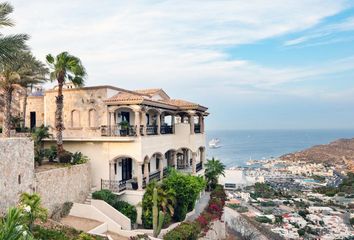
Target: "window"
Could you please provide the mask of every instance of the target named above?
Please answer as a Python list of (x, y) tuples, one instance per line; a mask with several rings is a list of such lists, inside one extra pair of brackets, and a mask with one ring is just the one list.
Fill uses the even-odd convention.
[(89, 127), (91, 127), (92, 128), (97, 127), (97, 116), (96, 111), (95, 109), (91, 109), (90, 111), (89, 109)]
[(73, 110), (71, 113), (71, 126), (75, 128), (78, 127), (80, 127), (81, 126), (80, 121), (80, 112), (77, 110)]
[(160, 163), (160, 159), (158, 158), (156, 158), (156, 168), (158, 171)]

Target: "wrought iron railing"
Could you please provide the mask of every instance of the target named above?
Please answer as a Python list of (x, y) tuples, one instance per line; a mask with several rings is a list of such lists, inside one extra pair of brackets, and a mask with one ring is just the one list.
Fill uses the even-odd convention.
[(149, 181), (155, 180), (159, 181), (161, 179), (160, 176), (160, 171), (157, 171), (157, 172), (150, 174), (149, 179)]
[(158, 126), (154, 125), (147, 125), (146, 128), (146, 134), (149, 135), (157, 135), (157, 132)]
[(102, 125), (101, 128), (101, 136), (136, 136), (136, 126), (129, 126), (126, 128), (124, 128), (116, 126), (110, 126)]
[(126, 180), (119, 180), (121, 181), (113, 180), (107, 180), (101, 179), (101, 190), (103, 189), (107, 189), (112, 191), (113, 192), (121, 192), (125, 190), (126, 190), (127, 187)]
[(197, 133), (201, 133), (201, 128), (199, 124), (195, 124), (194, 127), (194, 132)]
[(171, 134), (173, 133), (173, 129), (172, 126), (164, 125), (165, 126), (161, 126), (160, 131), (161, 134)]
[(202, 162), (200, 162), (196, 164), (196, 172), (200, 172), (198, 171), (202, 170)]
[(168, 168), (164, 168), (163, 171), (163, 177), (166, 177), (168, 173)]

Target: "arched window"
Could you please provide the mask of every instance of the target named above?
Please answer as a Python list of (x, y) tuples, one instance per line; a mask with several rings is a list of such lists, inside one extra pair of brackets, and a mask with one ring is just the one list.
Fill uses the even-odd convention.
[(97, 118), (96, 111), (95, 109), (91, 109), (90, 111), (89, 109), (89, 127), (93, 128), (96, 127), (97, 127)]
[(75, 127), (79, 127), (81, 126), (80, 121), (80, 112), (77, 110), (73, 110), (71, 113), (71, 126), (75, 128)]

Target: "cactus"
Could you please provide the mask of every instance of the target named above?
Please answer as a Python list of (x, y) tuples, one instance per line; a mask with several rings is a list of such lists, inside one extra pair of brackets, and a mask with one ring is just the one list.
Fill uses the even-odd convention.
[(157, 200), (157, 191), (156, 186), (153, 191), (153, 233), (154, 237), (158, 237), (159, 233), (160, 234), (163, 224), (165, 216), (165, 212), (164, 214), (161, 210), (160, 212), (158, 211)]

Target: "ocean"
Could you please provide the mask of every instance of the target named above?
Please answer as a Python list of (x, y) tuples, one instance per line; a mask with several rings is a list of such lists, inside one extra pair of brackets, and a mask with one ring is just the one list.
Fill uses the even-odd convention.
[(285, 154), (305, 149), (315, 145), (328, 143), (340, 138), (354, 138), (354, 130), (211, 130), (206, 132), (207, 136), (207, 143), (214, 138), (219, 138), (221, 147), (216, 149), (211, 149), (207, 147), (207, 158), (214, 157), (221, 160), (227, 167), (238, 166), (246, 166), (246, 162), (251, 159), (254, 160), (268, 159), (272, 157), (278, 157)]

